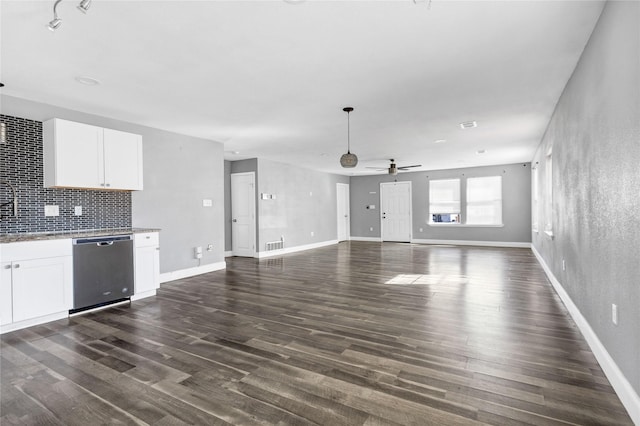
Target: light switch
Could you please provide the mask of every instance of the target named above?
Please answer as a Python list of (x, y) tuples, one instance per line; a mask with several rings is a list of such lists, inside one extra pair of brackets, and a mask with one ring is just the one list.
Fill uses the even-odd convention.
[(203, 199), (202, 202), (203, 207), (212, 207), (212, 200), (210, 199)]
[(44, 210), (44, 215), (47, 216), (59, 216), (59, 206), (57, 205), (45, 205)]
[(74, 215), (77, 216), (81, 216), (83, 212), (82, 207), (83, 206), (75, 206), (74, 211)]

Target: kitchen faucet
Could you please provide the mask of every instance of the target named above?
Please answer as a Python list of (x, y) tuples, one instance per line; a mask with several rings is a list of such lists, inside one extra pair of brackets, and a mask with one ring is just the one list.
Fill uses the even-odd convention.
[(2, 215), (0, 211), (0, 219), (4, 218), (5, 217), (17, 217), (18, 213), (18, 207), (17, 194), (15, 189), (13, 185), (6, 181), (0, 181), (0, 184), (4, 184), (8, 186), (11, 190), (13, 195), (13, 197), (12, 201), (7, 202), (0, 204), (0, 210), (4, 207), (8, 205), (12, 205), (12, 209), (13, 211), (11, 215), (7, 216)]

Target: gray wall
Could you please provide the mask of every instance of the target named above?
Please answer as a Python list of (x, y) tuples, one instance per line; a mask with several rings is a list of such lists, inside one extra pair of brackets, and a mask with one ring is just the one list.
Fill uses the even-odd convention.
[(285, 247), (292, 247), (328, 241), (337, 239), (337, 183), (349, 183), (349, 177), (310, 170), (282, 163), (260, 159), (258, 163), (258, 195), (262, 193), (273, 194), (277, 198), (266, 200), (258, 199), (259, 225), (258, 251), (264, 251), (266, 242), (279, 240), (282, 235), (285, 239)]
[[(545, 180), (544, 157), (549, 147), (553, 148), (553, 240), (544, 233), (544, 209), (540, 208), (540, 232), (533, 235), (533, 243), (634, 389), (640, 393), (640, 224), (640, 3), (611, 1), (606, 5), (580, 60), (560, 99), (534, 160), (540, 163), (540, 182)], [(611, 320), (611, 303), (619, 306), (619, 323), (616, 327)], [(548, 197), (542, 184), (542, 206)], [(562, 259), (566, 259), (566, 271), (562, 271)]]
[[(256, 184), (257, 252), (265, 251), (265, 242), (276, 241), (283, 236), (285, 240), (285, 248), (293, 247), (333, 240), (337, 240), (337, 183), (349, 183), (349, 177), (314, 171), (278, 162), (254, 158), (230, 162), (229, 173), (256, 172)], [(231, 202), (226, 208), (229, 221), (225, 220), (225, 231), (231, 236)], [(261, 200), (261, 193), (274, 195), (275, 199)], [(226, 250), (231, 251), (231, 239), (229, 239)], [(226, 191), (230, 193), (230, 178)], [(310, 236), (313, 230), (315, 236)]]
[[(410, 172), (400, 173), (396, 176), (382, 175), (352, 177), (350, 190), (351, 204), (351, 235), (357, 237), (380, 238), (380, 182), (410, 181), (412, 188), (413, 239), (424, 239), (511, 242), (531, 242), (530, 226), (531, 222), (531, 172), (530, 163), (505, 165), (421, 172)], [(428, 226), (429, 210), (428, 188), (430, 179), (438, 179), (461, 178), (461, 198), (463, 210), (466, 190), (465, 178), (474, 177), (496, 176), (503, 175), (503, 227), (449, 226)], [(366, 209), (366, 205), (376, 205), (376, 210)]]
[[(160, 237), (160, 272), (168, 272), (198, 266), (198, 261), (193, 256), (193, 247), (213, 244), (213, 252), (203, 252), (202, 265), (223, 261), (224, 231), (223, 145), (212, 141), (185, 136), (160, 130), (8, 96), (1, 96), (2, 113), (40, 121), (56, 117), (139, 134), (143, 135), (144, 181), (144, 190), (132, 192), (132, 226), (161, 228)], [(203, 198), (213, 199), (213, 207), (202, 207)]]

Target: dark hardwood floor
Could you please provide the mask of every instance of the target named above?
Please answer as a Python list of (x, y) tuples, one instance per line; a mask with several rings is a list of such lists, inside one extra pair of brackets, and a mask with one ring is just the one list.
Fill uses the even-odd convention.
[(157, 297), (2, 335), (0, 424), (61, 425), (136, 424), (164, 425), (271, 424), (376, 425), (380, 424), (451, 425), (480, 424), (505, 425), (629, 425), (633, 424), (581, 335), (529, 249), (511, 249), (352, 242), (265, 260), (229, 257), (226, 270), (163, 284)]

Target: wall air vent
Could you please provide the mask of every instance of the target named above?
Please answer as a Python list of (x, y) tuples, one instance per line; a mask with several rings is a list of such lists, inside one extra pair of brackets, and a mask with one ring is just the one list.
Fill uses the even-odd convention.
[(466, 129), (473, 128), (477, 127), (477, 122), (475, 121), (466, 121), (468, 122), (464, 122), (460, 123), (461, 130), (462, 129)]

